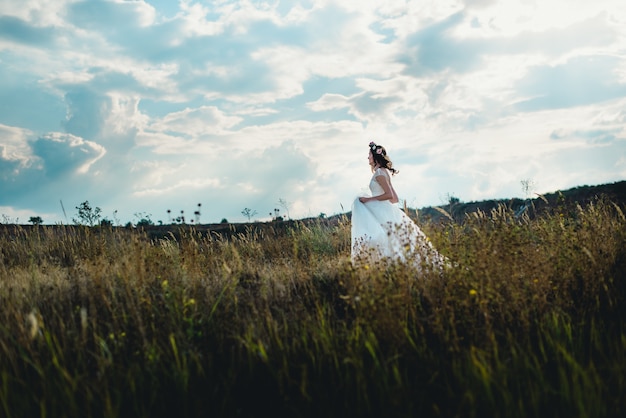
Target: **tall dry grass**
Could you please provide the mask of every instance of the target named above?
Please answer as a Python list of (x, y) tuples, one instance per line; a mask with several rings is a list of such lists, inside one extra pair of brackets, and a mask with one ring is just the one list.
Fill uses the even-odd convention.
[(113, 228), (0, 226), (0, 415), (8, 417), (286, 416), (294, 417), (387, 416), (620, 417), (626, 406), (626, 339), (624, 303), (626, 299), (626, 221), (622, 208), (601, 199), (588, 207), (558, 208), (535, 218), (516, 218), (507, 208), (469, 215), (462, 224), (421, 225), (434, 244), (452, 263), (443, 274), (421, 274), (407, 265), (354, 269), (349, 262), (350, 226), (347, 218), (337, 225), (299, 222), (286, 231), (252, 228), (228, 238), (187, 228), (179, 235), (150, 240), (144, 232)]

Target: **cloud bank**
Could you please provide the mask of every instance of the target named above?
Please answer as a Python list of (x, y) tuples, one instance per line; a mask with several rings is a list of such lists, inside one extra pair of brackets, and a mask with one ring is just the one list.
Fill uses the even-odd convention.
[(0, 213), (26, 221), (28, 216), (41, 216), (46, 223), (67, 222), (60, 203), (70, 212), (86, 199), (106, 216), (134, 222), (138, 213), (151, 215), (153, 220), (168, 220), (167, 210), (192, 212), (202, 203), (201, 222), (244, 221), (243, 208), (256, 210), (261, 221), (286, 201), (292, 218), (344, 212), (368, 182), (367, 145), (371, 139), (383, 144), (401, 172), (394, 180), (400, 196), (413, 206), (437, 205), (453, 194), (464, 201), (521, 196), (521, 181), (531, 179), (540, 193), (581, 185), (618, 181), (626, 177), (626, 11), (618, 0), (478, 1), (347, 1), (315, 0), (263, 2), (246, 0), (194, 1), (54, 0), (0, 0)]

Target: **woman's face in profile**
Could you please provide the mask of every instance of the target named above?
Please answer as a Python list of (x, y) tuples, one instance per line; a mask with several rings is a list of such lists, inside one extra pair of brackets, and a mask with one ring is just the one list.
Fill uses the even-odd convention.
[(368, 152), (368, 159), (370, 166), (373, 166), (374, 164), (374, 160), (373, 156), (371, 152)]

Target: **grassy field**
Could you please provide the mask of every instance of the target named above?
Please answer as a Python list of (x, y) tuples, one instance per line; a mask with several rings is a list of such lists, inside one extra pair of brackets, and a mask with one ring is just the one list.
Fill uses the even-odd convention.
[(353, 268), (349, 262), (350, 226), (347, 217), (336, 223), (296, 222), (288, 228), (253, 227), (228, 237), (180, 226), (171, 234), (158, 239), (138, 230), (68, 226), (0, 226), (0, 417), (268, 417), (418, 417), (619, 417), (626, 413), (626, 224), (623, 208), (600, 198), (588, 206), (553, 207), (534, 218), (516, 218), (506, 207), (468, 215), (462, 223), (421, 224), (435, 246), (455, 264), (441, 275), (421, 275), (407, 266)]

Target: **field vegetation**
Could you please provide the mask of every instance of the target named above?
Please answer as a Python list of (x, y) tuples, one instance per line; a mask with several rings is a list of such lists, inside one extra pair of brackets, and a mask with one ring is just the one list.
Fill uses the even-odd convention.
[(447, 417), (618, 417), (626, 413), (626, 225), (623, 207), (601, 197), (585, 205), (552, 205), (538, 213), (517, 215), (503, 204), (488, 212), (476, 211), (455, 222), (448, 218), (419, 225), (451, 263), (443, 274), (421, 273), (405, 265), (352, 267), (349, 261), (350, 225), (348, 216), (291, 223), (287, 228), (271, 223), (226, 235), (182, 225), (158, 237), (141, 230), (117, 227), (0, 225), (0, 417), (207, 417), (211, 416), (368, 417), (442, 416)]

